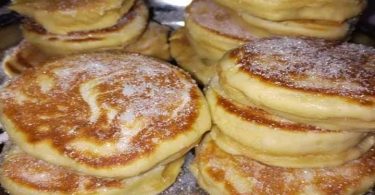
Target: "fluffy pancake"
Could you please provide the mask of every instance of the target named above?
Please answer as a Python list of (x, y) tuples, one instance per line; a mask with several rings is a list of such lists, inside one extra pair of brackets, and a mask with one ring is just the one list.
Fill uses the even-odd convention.
[(178, 65), (190, 73), (201, 83), (205, 85), (209, 82), (210, 78), (216, 73), (216, 65), (210, 65), (202, 61), (198, 56), (195, 51), (191, 46), (190, 42), (186, 36), (186, 29), (180, 28), (171, 35), (170, 40), (171, 49), (170, 51), (172, 56), (176, 61)]
[(221, 194), (257, 194), (261, 195), (276, 194), (293, 194), (316, 195), (328, 195), (335, 194), (339, 195), (360, 194), (364, 193), (375, 184), (375, 149), (372, 149), (360, 158), (338, 167), (307, 169), (284, 168), (268, 166), (246, 157), (242, 156), (233, 156), (219, 149), (209, 136), (199, 147), (196, 152), (197, 156), (192, 165), (191, 170), (198, 180), (199, 185), (212, 195)]
[(30, 20), (26, 20), (22, 26), (25, 39), (45, 52), (45, 53), (57, 55), (62, 55), (87, 51), (101, 50), (111, 48), (122, 47), (127, 44), (134, 42), (143, 33), (147, 26), (148, 16), (148, 9), (142, 0), (137, 0), (135, 4), (132, 8), (129, 13), (125, 14), (115, 25), (107, 28), (88, 31), (82, 31), (72, 32), (65, 35), (61, 35), (48, 32), (41, 26)]
[(166, 26), (161, 25), (155, 22), (150, 22), (146, 30), (143, 34), (136, 42), (129, 45), (125, 47), (125, 51), (133, 52), (138, 53), (145, 55), (154, 57), (165, 60), (170, 60), (171, 58), (169, 50), (168, 36), (171, 29)]
[[(375, 49), (361, 45), (333, 42), (317, 39), (289, 38), (272, 38), (252, 42), (230, 52), (220, 61), (220, 81), (223, 87), (228, 86), (238, 91), (243, 97), (241, 103), (257, 106), (269, 112), (290, 120), (314, 125), (323, 128), (335, 130), (360, 131), (375, 131), (375, 125), (375, 79)], [(237, 94), (227, 94), (236, 100)]]
[(375, 138), (372, 134), (351, 132), (333, 131), (322, 129), (312, 126), (296, 123), (273, 115), (253, 106), (246, 106), (234, 101), (224, 94), (217, 84), (216, 79), (213, 79), (206, 91), (206, 97), (211, 111), (213, 122), (220, 128), (215, 128), (213, 138), (222, 149), (230, 153), (246, 155), (252, 158), (273, 166), (294, 167), (319, 167), (340, 165), (346, 162), (357, 158), (370, 149), (375, 144)]
[(366, 5), (366, 0), (318, 0), (320, 1), (312, 0), (278, 0), (274, 1), (264, 0), (213, 0), (216, 2), (232, 9), (247, 13), (268, 20), (277, 21), (302, 19), (317, 20), (323, 20), (341, 22), (353, 17), (359, 15)]
[(275, 21), (271, 21), (267, 20), (245, 13), (239, 13), (243, 18), (251, 27), (260, 29), (269, 33), (273, 35), (290, 36), (299, 36), (314, 37), (328, 39), (333, 40), (337, 40), (345, 38), (349, 33), (356, 20), (345, 21), (343, 22), (328, 21), (308, 20), (295, 20)]
[(202, 94), (196, 84), (188, 75), (172, 65), (150, 58), (136, 54), (126, 54), (114, 51), (70, 56), (49, 62), (40, 68), (27, 70), (21, 75), (10, 81), (1, 92), (0, 118), (5, 129), (18, 146), (26, 152), (50, 163), (67, 167), (90, 175), (108, 177), (131, 177), (148, 170), (158, 164), (163, 164), (180, 157), (198, 141), (203, 133), (209, 130), (211, 123), (207, 104)]
[(91, 1), (83, 0), (66, 0), (62, 1), (58, 0), (35, 0), (31, 1), (27, 0), (18, 0), (13, 2), (13, 4), (9, 8), (23, 15), (28, 16), (41, 25), (49, 32), (57, 34), (66, 34), (70, 32), (95, 30), (96, 29), (101, 29), (110, 27), (116, 24), (121, 17), (128, 12), (136, 0), (89, 0)]
[(183, 162), (183, 158), (177, 160), (169, 164), (155, 167), (148, 171), (132, 178), (124, 179), (111, 179), (97, 178), (92, 176), (82, 175), (67, 169), (37, 159), (23, 152), (17, 148), (14, 148), (7, 153), (1, 167), (0, 181), (2, 185), (10, 194), (25, 195), (59, 195), (84, 194), (97, 195), (150, 194), (156, 194), (161, 192), (173, 183), (179, 173)]
[(233, 12), (218, 5), (210, 0), (194, 0), (186, 10), (185, 15), (185, 22), (188, 36), (194, 49), (200, 57), (206, 60), (215, 61), (221, 58), (224, 53), (229, 50), (238, 47), (246, 42), (254, 39), (259, 36), (264, 35), (260, 32), (257, 32), (256, 28), (249, 29), (247, 24)]
[[(311, 168), (328, 167), (339, 166), (345, 163), (358, 158), (369, 150), (374, 144), (375, 140), (374, 136), (367, 136), (362, 140), (358, 141), (359, 143), (351, 148), (341, 152), (333, 152), (329, 154), (322, 154), (316, 153), (297, 155), (291, 155), (283, 154), (277, 150), (278, 153), (269, 150), (270, 147), (261, 148), (262, 145), (258, 145), (255, 143), (245, 145), (239, 142), (235, 139), (223, 133), (219, 128), (215, 127), (212, 131), (212, 137), (215, 141), (219, 148), (228, 153), (234, 155), (241, 155), (246, 156), (263, 163), (272, 166), (291, 168)], [(232, 131), (236, 131), (238, 129), (231, 128)], [(265, 139), (263, 136), (259, 139)], [(284, 145), (280, 142), (281, 147)], [(301, 149), (300, 153), (302, 153), (303, 149)], [(298, 150), (296, 149), (292, 149), (293, 151)], [(251, 147), (255, 145), (257, 147)], [(334, 146), (330, 147), (334, 149)]]
[[(46, 61), (62, 57), (47, 54), (42, 51), (36, 47), (24, 40), (15, 47), (7, 51), (2, 62), (2, 66), (4, 71), (9, 77), (13, 77), (20, 74), (28, 68), (42, 66)], [(169, 32), (168, 28), (154, 22), (150, 22), (144, 34), (135, 42), (128, 45), (124, 48), (124, 52), (132, 52), (150, 56), (165, 60), (170, 60), (169, 45), (167, 37)]]

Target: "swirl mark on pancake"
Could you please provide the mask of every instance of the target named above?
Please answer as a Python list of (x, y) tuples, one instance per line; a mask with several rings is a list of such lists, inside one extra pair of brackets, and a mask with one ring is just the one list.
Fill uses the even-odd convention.
[[(172, 138), (182, 132), (188, 131), (190, 126), (197, 116), (198, 100), (198, 90), (190, 78), (175, 68), (157, 61), (135, 55), (128, 55), (114, 56), (108, 53), (103, 53), (95, 55), (88, 55), (75, 56), (50, 62), (44, 66), (37, 72), (29, 69), (20, 79), (16, 79), (0, 93), (5, 114), (27, 137), (27, 141), (31, 144), (43, 143), (47, 140), (51, 142), (51, 147), (64, 156), (93, 167), (116, 165), (130, 161), (156, 148), (158, 143)], [(39, 85), (33, 81), (41, 72), (49, 76), (55, 81), (53, 87), (43, 93)], [(14, 94), (17, 90), (39, 101), (20, 105), (16, 103)], [(48, 128), (37, 129), (45, 125), (49, 126), (48, 131), (42, 130)], [(21, 90), (16, 86), (22, 86)]]

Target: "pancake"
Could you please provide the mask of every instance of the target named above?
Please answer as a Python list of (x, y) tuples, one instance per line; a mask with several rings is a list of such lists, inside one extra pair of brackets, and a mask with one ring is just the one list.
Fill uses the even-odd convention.
[[(45, 53), (36, 47), (27, 42), (28, 41), (22, 40), (16, 47), (12, 48), (7, 52), (2, 61), (2, 66), (5, 74), (11, 77), (17, 76), (28, 68), (41, 66), (42, 65), (49, 60), (57, 59), (62, 56), (56, 56)], [(169, 47), (167, 38), (168, 34), (168, 30), (167, 27), (162, 26), (152, 21), (148, 26), (145, 32), (137, 41), (127, 46), (124, 49), (120, 49), (126, 52), (132, 52), (150, 56), (165, 60), (170, 60)], [(157, 32), (158, 36), (154, 36)]]
[(170, 38), (170, 43), (171, 47), (170, 51), (172, 56), (176, 61), (178, 66), (179, 66), (193, 75), (198, 81), (204, 85), (208, 84), (208, 83), (211, 78), (216, 72), (216, 65), (210, 65), (204, 62), (200, 59), (195, 51), (192, 47), (186, 35), (186, 29), (180, 28), (173, 33)]
[(56, 165), (60, 165), (85, 174), (102, 177), (113, 177), (122, 178), (135, 176), (150, 169), (158, 164), (164, 164), (181, 157), (198, 142), (203, 133), (210, 129), (211, 122), (208, 107), (203, 95), (193, 80), (185, 73), (176, 67), (164, 62), (136, 54), (126, 54), (114, 51), (69, 56), (49, 62), (40, 68), (28, 69), (21, 75), (9, 81), (0, 93), (1, 111), (0, 118), (4, 128), (15, 143), (28, 154)]
[(234, 101), (224, 94), (217, 84), (216, 79), (213, 79), (206, 91), (206, 98), (210, 108), (213, 121), (219, 128), (214, 128), (212, 137), (221, 148), (228, 153), (245, 155), (269, 165), (287, 167), (315, 167), (336, 166), (355, 159), (359, 157), (370, 149), (375, 143), (375, 136), (367, 133), (332, 131), (311, 126), (297, 123), (275, 116), (259, 108), (243, 105)]
[(222, 195), (229, 194), (257, 194), (262, 195), (275, 194), (332, 195), (330, 194), (340, 195), (363, 194), (375, 184), (375, 149), (372, 149), (360, 158), (339, 167), (307, 169), (284, 168), (268, 166), (246, 157), (242, 156), (233, 156), (219, 149), (209, 136), (199, 147), (196, 152), (197, 156), (193, 163), (191, 169), (201, 187), (211, 194), (214, 195), (218, 194)]
[(25, 20), (22, 26), (23, 32), (26, 40), (46, 53), (56, 55), (64, 55), (74, 53), (81, 53), (87, 51), (93, 51), (107, 49), (120, 48), (137, 40), (139, 36), (141, 36), (147, 26), (148, 18), (148, 9), (142, 0), (137, 0), (135, 4), (132, 8), (129, 13), (125, 14), (115, 25), (107, 28), (89, 31), (82, 31), (72, 32), (65, 35), (61, 35), (48, 32), (40, 25), (30, 20)]
[[(241, 104), (254, 105), (274, 114), (293, 121), (314, 125), (325, 129), (370, 132), (375, 131), (375, 84), (375, 49), (358, 44), (332, 42), (318, 39), (288, 38), (272, 38), (252, 42), (228, 53), (220, 63), (220, 82), (223, 87), (229, 87), (238, 91), (243, 96)], [(227, 94), (232, 98), (237, 100), (237, 94)]]
[(339, 22), (331, 21), (309, 20), (295, 20), (275, 21), (271, 21), (254, 16), (250, 14), (244, 13), (239, 13), (243, 18), (251, 27), (260, 29), (274, 35), (289, 36), (301, 36), (321, 38), (332, 40), (338, 40), (346, 38), (351, 31), (351, 30), (355, 25), (356, 19), (348, 21)]
[(193, 47), (199, 56), (205, 60), (214, 61), (219, 60), (226, 51), (237, 47), (260, 36), (264, 36), (261, 32), (257, 32), (256, 28), (250, 29), (248, 26), (240, 17), (236, 16), (237, 14), (216, 4), (211, 0), (194, 0), (185, 11), (185, 22), (188, 36)]
[[(273, 166), (289, 168), (313, 168), (330, 167), (339, 166), (345, 163), (349, 162), (358, 158), (369, 150), (374, 144), (375, 140), (375, 136), (367, 136), (356, 145), (344, 151), (340, 152), (333, 152), (330, 154), (313, 154), (315, 153), (300, 155), (286, 155), (279, 153), (273, 153), (269, 151), (269, 147), (266, 146), (265, 149), (258, 149), (261, 145), (251, 144), (252, 146), (256, 145), (258, 148), (253, 147), (249, 146), (250, 144), (245, 145), (239, 142), (235, 139), (223, 133), (220, 129), (215, 127), (211, 132), (212, 136), (219, 148), (228, 153), (234, 155), (239, 155), (246, 156), (253, 159), (268, 165)], [(236, 131), (237, 129), (232, 128), (231, 130)], [(333, 146), (330, 148), (334, 148)]]
[(107, 28), (116, 24), (122, 17), (125, 14), (129, 11), (136, 0), (93, 0), (89, 1), (85, 0), (66, 0), (62, 1), (58, 0), (35, 0), (31, 1), (27, 0), (18, 0), (13, 2), (9, 8), (32, 19), (43, 26), (48, 32), (58, 34), (67, 34), (71, 32), (86, 31)]
[(14, 148), (7, 153), (1, 168), (0, 180), (2, 185), (10, 194), (25, 195), (57, 195), (85, 194), (96, 195), (151, 194), (156, 194), (161, 192), (173, 183), (180, 171), (183, 162), (183, 158), (169, 164), (153, 168), (149, 171), (135, 177), (126, 179), (121, 179), (99, 178), (80, 174), (72, 171), (37, 159), (23, 152), (17, 148)]
[(168, 61), (172, 58), (171, 57), (169, 50), (168, 36), (170, 31), (170, 28), (166, 26), (161, 25), (155, 22), (150, 22), (146, 30), (143, 34), (136, 42), (129, 45), (125, 47), (125, 51), (133, 52), (138, 53), (145, 55), (150, 56)]
[(366, 0), (318, 0), (320, 1), (312, 0), (279, 0), (275, 1), (263, 0), (213, 0), (216, 2), (232, 9), (249, 14), (251, 14), (257, 17), (273, 21), (296, 20), (322, 20), (342, 22), (348, 19), (359, 15), (366, 5)]

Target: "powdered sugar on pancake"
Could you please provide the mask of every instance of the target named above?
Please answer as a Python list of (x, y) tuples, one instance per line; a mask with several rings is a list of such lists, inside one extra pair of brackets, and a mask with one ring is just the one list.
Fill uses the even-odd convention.
[[(22, 76), (12, 81), (0, 94), (5, 114), (17, 125), (20, 131), (30, 138), (31, 142), (39, 142), (49, 140), (60, 140), (53, 143), (55, 148), (71, 158), (93, 165), (126, 162), (132, 159), (134, 155), (140, 155), (153, 149), (160, 143), (188, 130), (194, 119), (197, 103), (194, 99), (194, 94), (198, 93), (198, 88), (191, 78), (176, 68), (158, 61), (134, 54), (114, 54), (106, 53), (88, 54), (61, 59), (48, 63), (37, 71), (29, 70)], [(48, 91), (42, 92), (38, 82), (32, 81), (41, 74), (46, 75), (55, 83)], [(22, 104), (17, 103), (11, 94), (20, 90), (25, 96)], [(124, 155), (120, 159), (118, 155)], [(117, 159), (111, 161), (112, 157)], [(93, 156), (85, 154), (94, 154)]]
[(241, 19), (237, 17), (227, 9), (217, 4), (210, 0), (197, 0), (192, 3), (188, 9), (187, 13), (187, 17), (191, 17), (196, 22), (200, 25), (220, 33), (221, 34), (229, 36), (238, 38), (244, 40), (251, 40), (256, 37), (247, 30), (247, 27)]
[(241, 68), (252, 74), (257, 75), (278, 85), (283, 85), (294, 88), (311, 90), (329, 93), (348, 95), (375, 95), (375, 49), (357, 44), (333, 42), (317, 39), (290, 38), (284, 37), (259, 40), (248, 44), (239, 49), (233, 51), (232, 54), (237, 57), (237, 61)]

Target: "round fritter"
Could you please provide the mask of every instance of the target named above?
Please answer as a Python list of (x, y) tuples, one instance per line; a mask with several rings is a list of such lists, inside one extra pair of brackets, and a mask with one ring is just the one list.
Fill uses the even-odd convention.
[(314, 125), (323, 128), (335, 130), (362, 131), (375, 131), (375, 125), (375, 49), (358, 44), (332, 42), (319, 39), (293, 38), (281, 37), (254, 41), (230, 52), (220, 61), (220, 82), (222, 86), (232, 88), (240, 92), (244, 98), (237, 98), (235, 94), (227, 94), (232, 98), (242, 99), (241, 103), (257, 106), (269, 112), (290, 120)]
[(196, 152), (197, 156), (193, 163), (191, 169), (201, 187), (213, 195), (240, 194), (255, 194), (260, 195), (279, 194), (312, 195), (343, 195), (362, 194), (369, 190), (375, 183), (375, 149), (372, 149), (358, 159), (347, 163), (341, 166), (326, 168), (310, 168), (306, 169), (286, 168), (268, 166), (246, 157), (238, 155), (231, 155), (219, 149), (212, 139), (208, 136), (198, 148)]
[(180, 171), (183, 162), (183, 158), (177, 160), (166, 165), (157, 166), (146, 172), (132, 178), (122, 179), (100, 178), (77, 173), (65, 168), (50, 164), (44, 161), (35, 158), (23, 152), (18, 148), (14, 148), (6, 153), (0, 171), (0, 181), (2, 185), (10, 194), (21, 195), (69, 195), (73, 194), (88, 195), (113, 195), (136, 194), (156, 194), (161, 192), (173, 183)]
[(108, 177), (131, 177), (148, 170), (157, 164), (163, 163), (173, 156), (177, 158), (181, 156), (199, 140), (202, 134), (210, 128), (211, 123), (207, 104), (201, 92), (194, 81), (185, 73), (172, 65), (150, 58), (136, 54), (126, 54), (114, 51), (69, 56), (50, 62), (37, 69), (28, 69), (23, 74), (7, 83), (0, 93), (0, 99), (1, 121), (9, 135), (24, 151), (36, 157), (51, 163), (67, 167), (90, 175)]
[(80, 53), (88, 51), (95, 51), (99, 50), (121, 48), (128, 44), (135, 42), (142, 34), (147, 27), (148, 19), (148, 9), (143, 0), (137, 0), (131, 10), (126, 14), (114, 25), (106, 28), (87, 31), (77, 31), (62, 35), (51, 33), (47, 31), (41, 26), (33, 21), (26, 19), (22, 26), (23, 32), (26, 40), (46, 53), (57, 55), (62, 55), (76, 53)]
[(224, 53), (229, 50), (238, 47), (246, 42), (254, 39), (259, 36), (263, 35), (262, 32), (257, 32), (256, 28), (249, 28), (248, 26), (236, 13), (218, 5), (211, 0), (194, 0), (186, 10), (185, 15), (186, 31), (193, 47), (199, 56), (205, 60), (215, 61), (221, 58)]
[(57, 34), (67, 34), (71, 32), (82, 31), (86, 31), (107, 28), (116, 24), (121, 17), (129, 11), (134, 4), (135, 0), (66, 0), (62, 1), (58, 0), (35, 0), (31, 1), (27, 0), (15, 0), (9, 8), (32, 19), (44, 27), (49, 32)]
[(306, 19), (311, 20), (321, 20), (341, 22), (353, 17), (359, 15), (366, 5), (366, 0), (271, 0), (213, 0), (218, 3), (235, 10), (246, 13), (268, 20), (276, 21), (291, 20), (302, 20)]
[(217, 79), (213, 78), (206, 92), (206, 97), (211, 111), (213, 122), (219, 127), (214, 130), (213, 138), (222, 149), (230, 153), (246, 155), (252, 158), (273, 166), (294, 167), (319, 167), (340, 165), (346, 162), (357, 158), (370, 149), (375, 144), (375, 136), (367, 133), (353, 132), (333, 131), (293, 122), (276, 116), (254, 106), (247, 106), (239, 103), (227, 96), (218, 84)]
[(171, 35), (170, 40), (171, 49), (170, 50), (172, 57), (176, 60), (178, 65), (182, 68), (190, 73), (200, 82), (206, 86), (211, 78), (216, 72), (216, 63), (210, 64), (201, 60), (195, 51), (192, 47), (186, 35), (186, 28), (182, 28), (177, 30)]
[(251, 27), (260, 29), (271, 34), (275, 36), (301, 36), (321, 38), (332, 40), (340, 40), (346, 38), (349, 34), (354, 26), (357, 20), (353, 19), (343, 22), (328, 21), (312, 20), (295, 20), (275, 21), (271, 21), (254, 16), (250, 14), (244, 13), (240, 13), (241, 16)]

